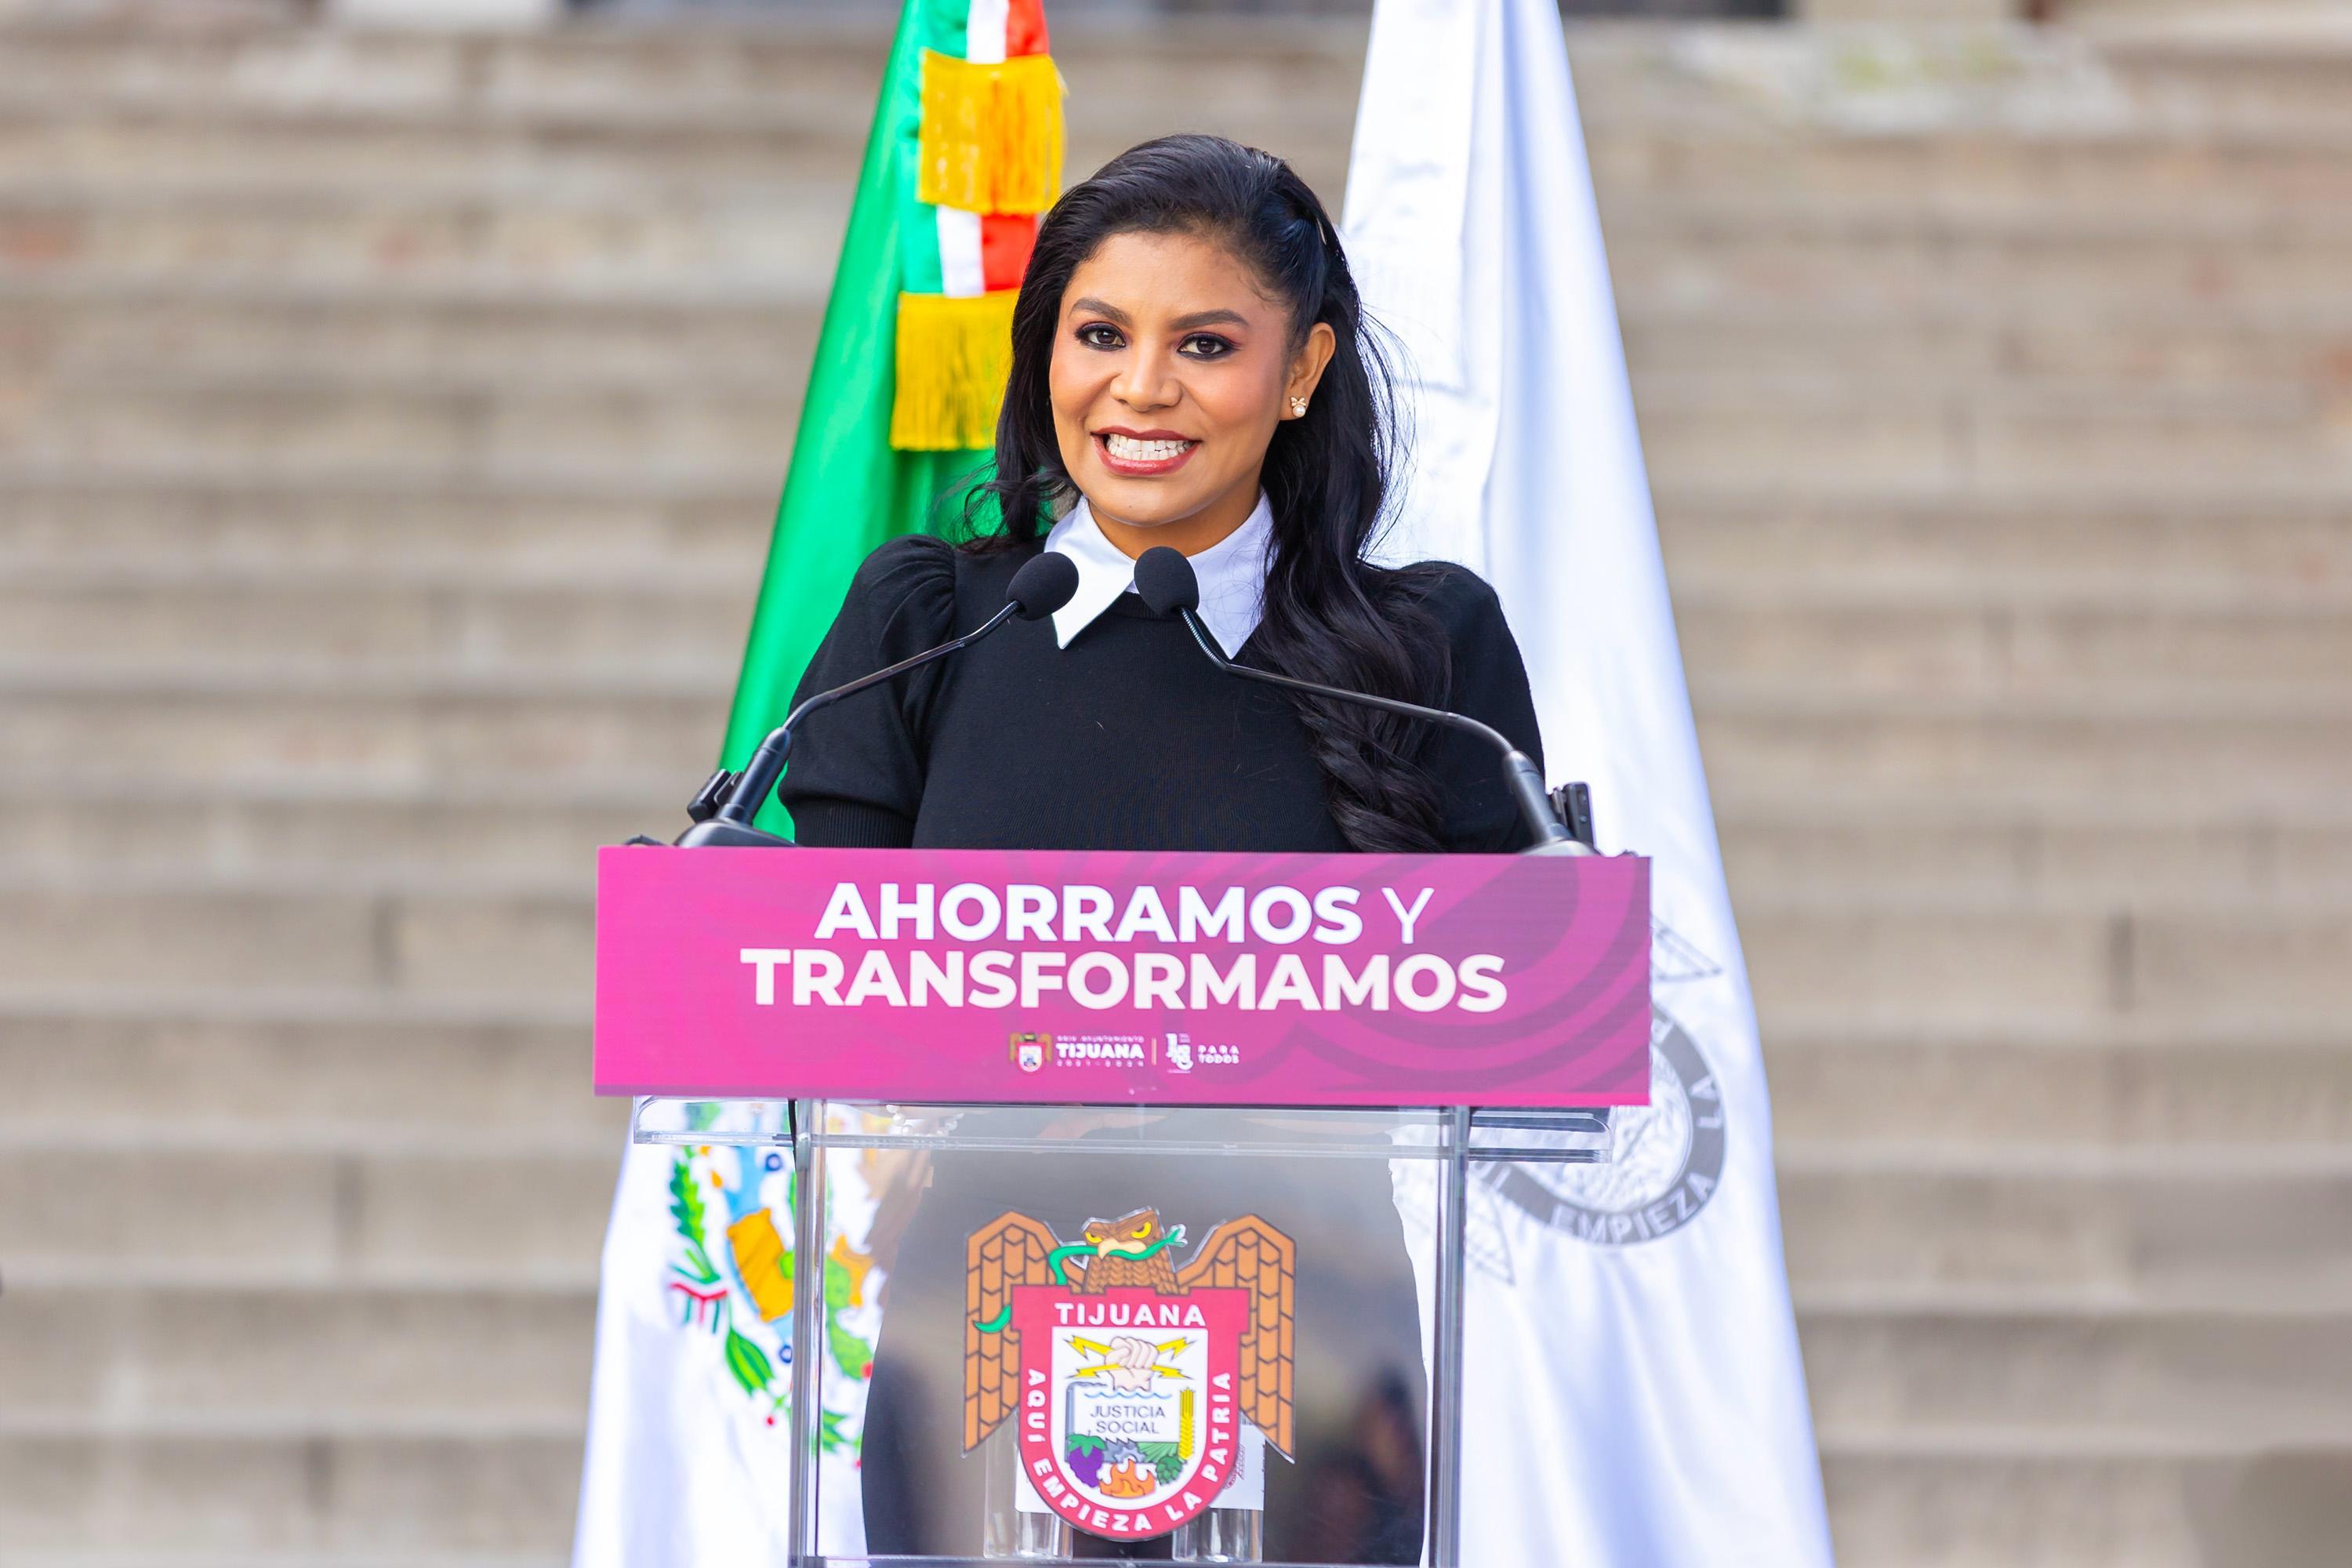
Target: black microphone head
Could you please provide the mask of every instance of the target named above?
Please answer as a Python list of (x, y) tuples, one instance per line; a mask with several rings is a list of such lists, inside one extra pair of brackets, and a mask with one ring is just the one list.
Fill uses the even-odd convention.
[(1048, 550), (1033, 558), (1015, 573), (1008, 588), (1007, 598), (1020, 618), (1032, 621), (1046, 618), (1071, 601), (1076, 591), (1080, 576), (1074, 562), (1066, 555)]
[(1146, 551), (1136, 562), (1134, 579), (1137, 591), (1155, 615), (1165, 616), (1199, 606), (1200, 594), (1196, 574), (1184, 554), (1170, 546), (1157, 546)]

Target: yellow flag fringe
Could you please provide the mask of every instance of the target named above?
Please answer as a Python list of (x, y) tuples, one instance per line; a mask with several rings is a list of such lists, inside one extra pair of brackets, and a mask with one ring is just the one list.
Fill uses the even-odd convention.
[(970, 298), (900, 293), (897, 318), (896, 384), (890, 435), (891, 447), (904, 450), (964, 450), (992, 447), (1010, 368), (1012, 316), (1017, 289), (1002, 289)]
[(1059, 195), (1065, 149), (1062, 81), (1050, 56), (1019, 56), (999, 62), (975, 63), (928, 50), (922, 58), (917, 194), (919, 201), (975, 213), (1040, 214)]

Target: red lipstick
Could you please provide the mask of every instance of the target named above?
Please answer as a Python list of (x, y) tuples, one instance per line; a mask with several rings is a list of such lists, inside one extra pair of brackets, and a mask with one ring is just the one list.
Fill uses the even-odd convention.
[(1137, 430), (1122, 427), (1107, 427), (1091, 433), (1106, 468), (1120, 477), (1155, 477), (1171, 473), (1182, 466), (1201, 443), (1197, 440), (1170, 430)]

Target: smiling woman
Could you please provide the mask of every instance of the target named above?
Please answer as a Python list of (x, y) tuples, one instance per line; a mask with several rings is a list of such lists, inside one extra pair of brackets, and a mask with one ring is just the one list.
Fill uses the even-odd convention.
[(1246, 690), (1202, 661), (1179, 623), (1155, 619), (1130, 590), (1134, 558), (1159, 544), (1192, 558), (1208, 626), (1235, 658), (1303, 679), (1468, 711), (1540, 756), (1525, 672), (1491, 588), (1460, 567), (1433, 563), (1386, 569), (1370, 563), (1394, 447), (1387, 372), (1334, 228), (1314, 194), (1281, 158), (1219, 138), (1182, 135), (1135, 147), (1066, 194), (1042, 222), (1013, 314), (1012, 363), (992, 474), (970, 494), (964, 545), (919, 536), (891, 542), (869, 558), (803, 684), (810, 691), (894, 661), (984, 616), (1012, 572), (1045, 548), (1078, 563), (1081, 589), (1061, 613), (907, 677), (891, 711), (845, 708), (812, 719), (782, 790), (804, 841), (849, 845), (1402, 851), (1517, 849), (1521, 832), (1491, 759), (1475, 741), (1352, 703)]
[[(1380, 711), (1234, 680), (1132, 591), (1136, 556), (1168, 544), (1190, 559), (1207, 630), (1238, 661), (1346, 689), (1444, 706), (1490, 723), (1533, 757), (1541, 755), (1526, 673), (1492, 589), (1456, 565), (1377, 566), (1369, 561), (1393, 453), (1387, 376), (1337, 235), (1315, 195), (1280, 158), (1218, 138), (1169, 138), (1132, 149), (1066, 194), (1042, 222), (1013, 314), (1011, 367), (992, 470), (967, 502), (967, 540), (896, 539), (868, 558), (803, 683), (803, 694), (868, 673), (976, 625), (1002, 604), (1012, 574), (1049, 549), (1076, 563), (1080, 587), (1051, 621), (1014, 622), (955, 658), (925, 665), (869, 699), (821, 710), (804, 723), (782, 792), (803, 844), (1230, 851), (1508, 851), (1526, 832), (1483, 743)], [(932, 1500), (961, 1467), (949, 1368), (926, 1354), (961, 1344), (966, 1240), (1010, 1205), (1075, 1227), (1181, 1193), (1192, 1213), (1257, 1213), (1275, 1224), (1326, 1225), (1331, 1211), (1392, 1216), (1386, 1174), (1351, 1188), (1344, 1172), (1269, 1192), (1234, 1167), (1123, 1156), (1076, 1193), (1059, 1166), (1005, 1156), (1004, 1169), (931, 1190), (908, 1219), (889, 1268), (860, 1467), (867, 1548), (876, 1552), (973, 1549), (962, 1521)], [(1308, 1008), (1370, 985), (1394, 990), (1402, 1007), (1483, 1005), (1482, 973), (1423, 973), (1423, 954), (1335, 975), (1315, 956), (1308, 918), (1349, 916), (1298, 898), (1297, 909), (1257, 911), (1307, 945), (1257, 973), (1155, 970), (1118, 943), (1073, 957), (1067, 973), (1004, 975), (1078, 991), (1201, 984), (1202, 1005), (1255, 985), (1248, 1005)], [(1417, 1387), (1422, 1360), (1411, 1270), (1392, 1218), (1370, 1224), (1343, 1286), (1303, 1285), (1297, 1307), (1300, 1342), (1340, 1345)], [(1269, 1555), (1310, 1549), (1297, 1509), (1270, 1523)], [(773, 958), (773, 987), (859, 984)], [(975, 951), (959, 978), (987, 988), (999, 954)], [(940, 890), (964, 921), (975, 889)], [(1413, 1560), (1410, 1530), (1392, 1560)]]
[(1255, 509), (1264, 461), (1280, 420), (1304, 417), (1337, 341), (1328, 322), (1313, 321), (1297, 344), (1288, 303), (1266, 296), (1222, 242), (1201, 235), (1112, 235), (1075, 271), (1068, 283), (1052, 354), (1049, 392), (1063, 471), (1087, 498), (1096, 524), (1129, 556), (1161, 543), (1193, 555), (1235, 531)]

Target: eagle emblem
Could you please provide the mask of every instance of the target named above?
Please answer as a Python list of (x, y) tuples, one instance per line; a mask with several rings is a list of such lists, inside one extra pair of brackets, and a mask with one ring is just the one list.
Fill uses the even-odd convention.
[(1048, 1507), (1076, 1527), (1112, 1539), (1142, 1540), (1168, 1533), (1205, 1510), (1233, 1475), (1245, 1421), (1286, 1458), (1292, 1454), (1296, 1255), (1291, 1238), (1254, 1215), (1219, 1225), (1180, 1267), (1186, 1234), (1150, 1207), (1115, 1219), (1088, 1221), (1078, 1241), (1060, 1243), (1046, 1225), (1019, 1213), (1003, 1214), (968, 1238), (964, 1447), (968, 1453), (1013, 1419), (1023, 1474)]

